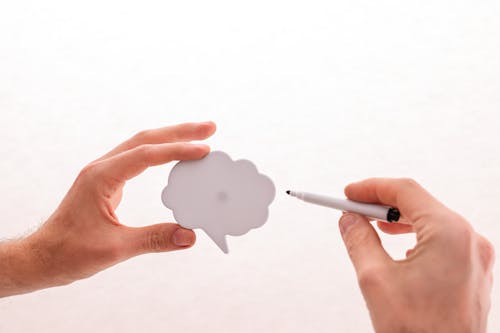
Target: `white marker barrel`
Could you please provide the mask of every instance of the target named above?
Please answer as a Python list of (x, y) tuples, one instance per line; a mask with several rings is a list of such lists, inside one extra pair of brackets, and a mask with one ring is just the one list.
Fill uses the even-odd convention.
[(374, 219), (386, 221), (388, 220), (388, 213), (391, 208), (390, 207), (374, 204), (362, 203), (353, 201), (346, 199), (339, 199), (317, 194), (305, 192), (296, 192), (290, 191), (290, 195), (307, 202), (327, 207), (338, 209), (344, 211), (358, 213)]

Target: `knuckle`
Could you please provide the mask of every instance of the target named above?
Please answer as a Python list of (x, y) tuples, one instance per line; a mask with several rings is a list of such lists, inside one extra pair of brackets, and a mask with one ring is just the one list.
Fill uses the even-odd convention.
[(383, 284), (385, 279), (383, 276), (384, 274), (383, 267), (374, 265), (369, 267), (364, 268), (358, 272), (358, 283), (361, 288), (366, 289), (374, 288)]
[(78, 178), (80, 179), (84, 179), (93, 178), (98, 174), (98, 163), (91, 163), (87, 165), (80, 171)]
[(151, 160), (152, 154), (152, 146), (154, 145), (148, 144), (144, 144), (135, 148), (137, 153), (140, 155), (143, 160), (147, 161)]
[(454, 232), (450, 232), (450, 235), (455, 239), (451, 239), (456, 242), (458, 243), (456, 244), (460, 244), (460, 247), (465, 250), (468, 250), (472, 248), (471, 246), (473, 242), (474, 235), (475, 233), (472, 228), (467, 223), (459, 224), (457, 222), (457, 226), (458, 227), (454, 228)]
[(168, 248), (168, 243), (165, 236), (163, 232), (156, 230), (152, 231), (150, 231), (147, 235), (145, 244), (145, 248), (147, 251), (156, 252), (160, 252)]
[(415, 188), (420, 187), (419, 183), (412, 178), (400, 178), (399, 181), (402, 187), (409, 188)]
[(191, 152), (196, 155), (198, 156), (199, 155), (206, 154), (207, 152), (205, 147), (204, 146), (196, 145), (188, 145), (183, 148), (185, 152)]
[(150, 131), (148, 130), (143, 130), (138, 132), (132, 137), (132, 141), (134, 141), (138, 143), (146, 141), (150, 134)]
[(173, 155), (178, 157), (179, 158), (186, 158), (192, 154), (193, 153), (197, 151), (198, 147), (189, 143), (174, 143), (176, 144), (172, 144), (172, 153)]
[(440, 227), (440, 231), (436, 235), (436, 239), (438, 239), (441, 245), (448, 248), (453, 248), (452, 252), (454, 257), (462, 260), (464, 265), (466, 264), (470, 264), (471, 256), (473, 250), (473, 246), (475, 239), (475, 233), (471, 226), (466, 223), (462, 223), (462, 221), (457, 220), (452, 226), (447, 228), (444, 224)]
[(194, 145), (190, 143), (184, 142), (179, 142), (174, 144), (174, 146), (180, 151), (185, 152), (190, 150), (194, 148), (195, 149), (199, 146), (195, 145)]
[(490, 268), (495, 258), (495, 251), (494, 247), (491, 242), (482, 236), (479, 235), (478, 248), (479, 246), (479, 253), (481, 260), (481, 265), (482, 263), (484, 269), (487, 270)]
[(458, 228), (458, 235), (462, 243), (463, 244), (468, 247), (472, 244), (475, 233), (471, 226), (464, 222), (460, 228)]

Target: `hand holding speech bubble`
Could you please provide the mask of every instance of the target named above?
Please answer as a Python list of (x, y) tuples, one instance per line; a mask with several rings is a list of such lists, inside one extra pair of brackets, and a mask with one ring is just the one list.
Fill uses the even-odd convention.
[(173, 211), (174, 218), (183, 227), (192, 229), (200, 228), (213, 240), (224, 253), (229, 253), (225, 235), (231, 235), (236, 236), (245, 234), (252, 229), (262, 226), (268, 218), (268, 207), (275, 198), (275, 186), (269, 177), (259, 173), (254, 164), (247, 160), (239, 160), (233, 161), (225, 152), (217, 151), (208, 154), (205, 158), (195, 161), (182, 161), (176, 164), (170, 173), (167, 186), (162, 190), (162, 201), (165, 206)]

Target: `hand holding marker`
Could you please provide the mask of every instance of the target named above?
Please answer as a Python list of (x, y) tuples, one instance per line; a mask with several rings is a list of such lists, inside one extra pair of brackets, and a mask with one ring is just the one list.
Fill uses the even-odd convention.
[(400, 211), (396, 208), (380, 205), (356, 202), (346, 199), (339, 199), (321, 195), (305, 192), (297, 192), (288, 190), (286, 193), (291, 196), (295, 197), (306, 202), (307, 202), (344, 211), (357, 213), (368, 217), (392, 223), (398, 221), (400, 217)]

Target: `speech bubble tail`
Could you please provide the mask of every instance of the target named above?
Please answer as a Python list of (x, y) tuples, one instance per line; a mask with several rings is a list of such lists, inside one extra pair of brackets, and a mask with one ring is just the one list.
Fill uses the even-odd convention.
[(214, 234), (216, 233), (211, 233), (205, 230), (204, 231), (216, 244), (223, 252), (227, 254), (229, 252), (227, 243), (226, 236), (222, 234), (223, 235)]

